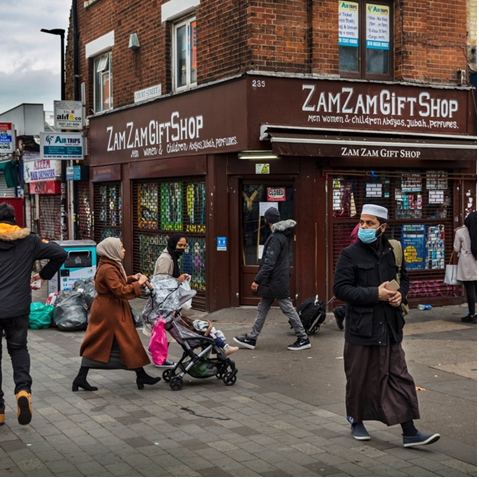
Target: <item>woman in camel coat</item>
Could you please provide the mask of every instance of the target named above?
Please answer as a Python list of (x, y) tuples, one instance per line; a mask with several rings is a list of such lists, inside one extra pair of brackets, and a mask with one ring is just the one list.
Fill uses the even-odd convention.
[(77, 391), (79, 387), (86, 390), (98, 390), (88, 383), (86, 378), (90, 368), (99, 369), (124, 369), (135, 370), (137, 377), (136, 381), (139, 389), (143, 389), (145, 384), (154, 384), (161, 379), (148, 376), (143, 368), (149, 361), (135, 327), (130, 306), (128, 300), (138, 297), (142, 294), (140, 288), (148, 281), (147, 277), (141, 274), (127, 276), (122, 264), (125, 253), (121, 240), (117, 238), (107, 238), (98, 244), (96, 250), (100, 259), (95, 277), (95, 287), (97, 294), (93, 302), (87, 330), (80, 349), (82, 361), (80, 370), (72, 385), (73, 391)]

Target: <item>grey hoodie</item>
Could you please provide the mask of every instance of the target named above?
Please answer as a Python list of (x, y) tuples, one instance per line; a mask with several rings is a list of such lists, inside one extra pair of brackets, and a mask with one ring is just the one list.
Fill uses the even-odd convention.
[(65, 261), (67, 254), (57, 243), (45, 243), (35, 234), (30, 233), (30, 229), (22, 228), (12, 232), (6, 232), (6, 227), (11, 227), (11, 224), (0, 223), (0, 318), (10, 318), (29, 314), (30, 310), (31, 297), (30, 280), (34, 262), (41, 259), (46, 259), (50, 260), (42, 269), (39, 274), (45, 280), (51, 279)]

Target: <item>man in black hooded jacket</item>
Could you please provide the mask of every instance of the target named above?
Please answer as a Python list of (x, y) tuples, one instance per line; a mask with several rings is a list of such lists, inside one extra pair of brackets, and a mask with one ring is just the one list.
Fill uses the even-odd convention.
[[(20, 227), (16, 224), (13, 206), (3, 202), (0, 207), (0, 338), (5, 330), (8, 353), (11, 358), (14, 373), (15, 391), (18, 409), (17, 416), (18, 422), (22, 425), (30, 424), (32, 413), (30, 400), (32, 380), (30, 373), (30, 358), (27, 346), (27, 337), (31, 298), (31, 288), (32, 281), (41, 280), (41, 285), (46, 280), (50, 280), (61, 266), (67, 257), (67, 253), (56, 243), (44, 243), (37, 235), (30, 233), (29, 229)], [(2, 382), (2, 372), (0, 363), (0, 426), (5, 422), (5, 409), (4, 394), (1, 388)], [(34, 261), (47, 258), (49, 261), (37, 275), (31, 277)], [(0, 340), (0, 362), (2, 357), (1, 350), (2, 346)]]
[(264, 219), (267, 226), (271, 229), (271, 233), (265, 242), (259, 270), (251, 286), (253, 294), (263, 297), (258, 305), (257, 315), (251, 333), (233, 338), (235, 342), (249, 349), (255, 349), (257, 339), (262, 329), (271, 306), (276, 298), (282, 311), (287, 317), (297, 336), (297, 341), (287, 348), (294, 351), (311, 348), (311, 343), (305, 331), (297, 312), (292, 303), (289, 293), (290, 270), (289, 257), (289, 248), (293, 227), (297, 224), (293, 219), (280, 221), (280, 214), (277, 208), (272, 207), (265, 211)]

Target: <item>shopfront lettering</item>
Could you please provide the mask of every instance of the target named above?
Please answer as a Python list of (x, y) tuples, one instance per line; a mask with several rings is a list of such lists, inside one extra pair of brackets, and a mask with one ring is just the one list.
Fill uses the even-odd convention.
[(153, 120), (149, 122), (148, 126), (142, 127), (135, 126), (134, 122), (127, 122), (124, 130), (116, 131), (113, 126), (107, 126), (108, 140), (107, 151), (116, 151), (128, 149), (145, 148), (150, 148), (164, 143), (177, 142), (199, 139), (203, 125), (203, 115), (192, 116), (184, 118), (180, 117), (179, 112), (175, 111), (170, 115), (170, 121), (164, 122), (160, 122)]
[(452, 98), (435, 98), (428, 92), (421, 92), (416, 95), (406, 96), (399, 95), (388, 89), (382, 89), (379, 93), (373, 94), (357, 93), (355, 87), (342, 87), (341, 92), (321, 91), (319, 86), (315, 84), (303, 84), (302, 89), (307, 92), (306, 98), (302, 106), (302, 111), (334, 115), (334, 114), (349, 115), (376, 115), (396, 117), (414, 117), (452, 119), (459, 109), (459, 104), (457, 100)]
[(344, 157), (362, 157), (385, 158), (408, 158), (419, 159), (421, 155), (421, 152), (417, 150), (397, 149), (389, 149), (385, 148), (377, 149), (363, 147), (359, 148), (341, 147), (341, 155)]

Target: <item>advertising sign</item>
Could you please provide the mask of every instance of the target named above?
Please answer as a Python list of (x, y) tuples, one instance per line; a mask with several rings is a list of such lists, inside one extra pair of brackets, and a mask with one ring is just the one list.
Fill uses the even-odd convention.
[(80, 133), (46, 133), (42, 132), (40, 135), (40, 154), (42, 159), (77, 160), (83, 160), (84, 156), (83, 151), (83, 135)]
[(81, 180), (81, 167), (79, 166), (70, 166), (66, 168), (66, 179), (67, 181), (72, 180)]
[(15, 148), (14, 127), (12, 123), (0, 123), (0, 154), (4, 154), (13, 153)]
[(57, 130), (82, 130), (83, 126), (83, 110), (81, 101), (54, 101), (54, 128)]
[(358, 17), (359, 5), (357, 2), (339, 1), (339, 11), (338, 22), (339, 36), (339, 45), (342, 46), (358, 47), (359, 31), (359, 22)]
[(367, 48), (383, 50), (389, 50), (390, 29), (389, 20), (389, 7), (384, 5), (367, 4), (366, 21), (366, 46)]
[(24, 178), (26, 183), (42, 182), (51, 180), (60, 179), (61, 175), (61, 162), (56, 160), (44, 160), (39, 159), (35, 160), (30, 160), (24, 161)]

